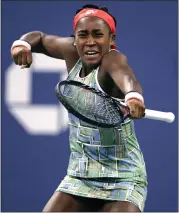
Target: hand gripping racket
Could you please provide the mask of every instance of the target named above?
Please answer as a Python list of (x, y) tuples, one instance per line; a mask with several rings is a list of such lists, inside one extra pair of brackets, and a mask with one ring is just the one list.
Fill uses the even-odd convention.
[[(113, 98), (105, 93), (101, 91), (80, 82), (72, 80), (67, 80), (58, 83), (55, 89), (56, 95), (59, 100), (65, 107), (69, 112), (73, 114), (80, 119), (90, 124), (99, 126), (104, 127), (112, 127), (119, 126), (121, 122), (123, 122), (126, 117), (130, 117), (129, 110), (128, 106), (124, 103), (115, 98)], [(144, 118), (153, 119), (163, 121), (170, 123), (174, 121), (175, 117), (173, 113), (169, 112), (164, 112), (146, 109), (145, 111)], [(124, 110), (128, 112), (124, 117)]]

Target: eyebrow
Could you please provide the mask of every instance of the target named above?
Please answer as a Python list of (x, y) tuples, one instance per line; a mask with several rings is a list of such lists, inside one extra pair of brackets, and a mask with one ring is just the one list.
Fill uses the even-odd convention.
[[(87, 30), (80, 30), (76, 33), (87, 33), (89, 31)], [(94, 32), (101, 31), (101, 29), (97, 28), (99, 29), (93, 29), (92, 31)]]

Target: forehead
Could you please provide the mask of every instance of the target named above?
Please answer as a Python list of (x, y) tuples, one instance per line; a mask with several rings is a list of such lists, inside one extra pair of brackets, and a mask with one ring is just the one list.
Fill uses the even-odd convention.
[(87, 17), (81, 18), (78, 22), (76, 27), (76, 31), (83, 30), (89, 30), (89, 31), (93, 29), (100, 29), (102, 30), (109, 29), (109, 28), (106, 22), (100, 18), (92, 16), (93, 17)]

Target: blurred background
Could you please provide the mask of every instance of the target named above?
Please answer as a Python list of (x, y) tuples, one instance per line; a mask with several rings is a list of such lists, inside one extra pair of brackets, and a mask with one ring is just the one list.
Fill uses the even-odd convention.
[(146, 163), (148, 175), (148, 197), (146, 203), (145, 211), (156, 212), (176, 212), (178, 208), (178, 120), (178, 33), (177, 13), (178, 5), (177, 1), (94, 1), (2, 1), (2, 84), (2, 141), (1, 145), (2, 163), (1, 171), (2, 185), (2, 211), (13, 212), (27, 211), (36, 212), (41, 211), (46, 203), (65, 175), (69, 156), (68, 129), (68, 121), (66, 112), (56, 99), (54, 89), (59, 80), (65, 79), (66, 75), (65, 63), (60, 60), (53, 59), (40, 54), (34, 54), (34, 60), (30, 69), (22, 70), (12, 62), (10, 51), (13, 41), (19, 39), (22, 34), (36, 30), (51, 34), (66, 36), (73, 34), (72, 27), (72, 21), (76, 10), (86, 4), (92, 3), (102, 6), (107, 6), (109, 10), (117, 19), (117, 44), (120, 51), (127, 55), (129, 63), (135, 72), (137, 78), (143, 88), (146, 107), (150, 109), (174, 112), (177, 118), (171, 125), (165, 122), (143, 119), (135, 121), (136, 132)]

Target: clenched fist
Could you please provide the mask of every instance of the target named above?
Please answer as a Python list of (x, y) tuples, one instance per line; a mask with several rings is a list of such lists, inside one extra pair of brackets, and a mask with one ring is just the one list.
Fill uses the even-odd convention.
[(144, 116), (145, 110), (145, 106), (143, 102), (142, 101), (135, 98), (133, 98), (128, 100), (127, 99), (126, 103), (129, 108), (130, 112), (130, 114), (131, 118), (136, 119), (142, 118)]
[(11, 48), (11, 55), (15, 64), (20, 65), (20, 66), (23, 65), (26, 67), (30, 67), (30, 66), (32, 62), (32, 54), (28, 47), (24, 45), (18, 44), (20, 45), (15, 45), (13, 44)]

